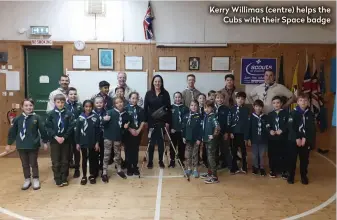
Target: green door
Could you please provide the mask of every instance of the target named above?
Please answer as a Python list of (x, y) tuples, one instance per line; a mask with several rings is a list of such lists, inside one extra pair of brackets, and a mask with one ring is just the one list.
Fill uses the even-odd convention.
[(35, 102), (35, 112), (41, 116), (46, 116), (46, 110), (50, 92), (51, 92), (59, 87), (58, 81), (60, 77), (63, 73), (63, 53), (62, 49), (54, 48), (29, 48), (25, 48), (26, 74), (26, 96), (33, 99)]

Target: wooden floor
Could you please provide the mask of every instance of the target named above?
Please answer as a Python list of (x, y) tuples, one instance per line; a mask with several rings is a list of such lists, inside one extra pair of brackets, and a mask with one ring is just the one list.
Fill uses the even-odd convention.
[[(301, 184), (297, 175), (295, 185), (288, 185), (286, 181), (279, 178), (273, 179), (266, 177), (254, 176), (250, 174), (230, 176), (227, 169), (219, 172), (220, 184), (207, 185), (200, 179), (193, 179), (189, 182), (181, 176), (183, 172), (178, 168), (161, 170), (157, 167), (151, 170), (145, 169), (142, 178), (134, 177), (124, 180), (116, 176), (114, 167), (108, 168), (111, 175), (109, 184), (104, 184), (99, 180), (97, 184), (83, 186), (79, 184), (80, 179), (70, 179), (70, 185), (62, 188), (56, 187), (53, 181), (50, 158), (46, 155), (39, 157), (40, 177), (42, 188), (37, 191), (31, 189), (24, 191), (20, 190), (23, 178), (20, 160), (13, 154), (8, 157), (0, 158), (0, 170), (2, 178), (0, 180), (0, 219), (19, 219), (9, 216), (15, 214), (32, 219), (69, 219), (73, 220), (82, 219), (114, 219), (118, 220), (131, 219), (194, 220), (207, 220), (211, 219), (228, 220), (234, 219), (247, 220), (264, 220), (285, 219), (313, 209), (323, 203), (336, 193), (336, 168), (327, 160), (316, 153), (312, 153), (309, 168), (309, 176), (310, 184), (306, 186)], [(301, 219), (320, 220), (336, 219), (336, 203), (334, 202), (328, 206)], [(331, 160), (335, 163), (335, 158), (332, 152)]]

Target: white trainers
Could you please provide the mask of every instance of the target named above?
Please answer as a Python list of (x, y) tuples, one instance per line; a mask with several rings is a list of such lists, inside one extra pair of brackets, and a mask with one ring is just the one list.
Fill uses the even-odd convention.
[(40, 182), (38, 178), (33, 178), (33, 182), (32, 180), (33, 184), (33, 189), (36, 190), (40, 189), (41, 185), (40, 187)]
[(26, 180), (25, 178), (23, 185), (21, 189), (23, 190), (27, 190), (31, 185), (31, 180), (32, 179), (28, 178)]

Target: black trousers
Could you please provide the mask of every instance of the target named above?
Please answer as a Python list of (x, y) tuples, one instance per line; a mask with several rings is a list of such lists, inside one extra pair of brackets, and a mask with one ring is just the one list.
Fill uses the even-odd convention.
[(287, 147), (288, 149), (287, 142), (288, 144), (287, 140), (269, 140), (268, 143), (268, 150), (269, 166), (271, 171), (276, 172), (284, 172), (290, 169), (287, 166), (288, 163), (287, 158)]
[(129, 169), (138, 167), (139, 149), (140, 144), (141, 140), (142, 134), (137, 135), (139, 136), (134, 136), (130, 134), (127, 134), (125, 137), (125, 142), (124, 140), (125, 147), (125, 151), (127, 163), (127, 168)]
[(104, 151), (104, 143), (103, 132), (101, 132), (100, 137), (99, 143), (100, 151), (98, 154), (99, 162), (99, 169), (101, 169), (102, 171), (103, 167)]
[(59, 181), (63, 182), (67, 181), (67, 180), (69, 173), (69, 143), (64, 143), (60, 144), (56, 143), (51, 145), (51, 152), (52, 168), (54, 175), (54, 179), (56, 182)]
[(234, 139), (232, 140), (233, 142), (231, 148), (232, 156), (233, 154), (232, 161), (232, 169), (238, 170), (237, 159), (237, 157), (236, 156), (239, 148), (241, 149), (242, 159), (242, 169), (246, 169), (247, 171), (247, 161), (246, 156), (247, 158), (247, 153), (245, 144), (244, 139), (244, 134), (234, 134)]
[(98, 175), (99, 169), (98, 152), (95, 151), (94, 146), (93, 146), (89, 148), (82, 147), (84, 148), (81, 148), (82, 156), (82, 167), (83, 177), (86, 177), (87, 175), (87, 164), (89, 158), (89, 168), (90, 176), (92, 176), (96, 178)]
[(309, 146), (299, 147), (296, 144), (296, 142), (289, 142), (289, 176), (290, 178), (294, 178), (295, 175), (297, 158), (299, 155), (300, 165), (300, 171), (301, 177), (305, 177), (307, 175), (308, 171), (309, 157), (309, 153), (310, 151)]
[(75, 169), (79, 169), (80, 163), (80, 152), (76, 149), (75, 136), (73, 135), (69, 137), (69, 151), (70, 149), (69, 163), (74, 163), (74, 167)]
[(159, 126), (155, 126), (153, 129), (150, 140), (149, 149), (149, 162), (153, 162), (153, 158), (155, 146), (157, 143), (158, 147), (158, 153), (159, 161), (163, 161), (164, 145), (164, 128), (162, 128)]
[(24, 177), (26, 179), (31, 178), (31, 170), (32, 172), (32, 177), (35, 178), (39, 178), (39, 171), (37, 157), (38, 159), (38, 153), (39, 149), (18, 149), (18, 150), (22, 165)]
[[(178, 152), (178, 156), (182, 163), (185, 159), (185, 151), (186, 147), (184, 143), (183, 142), (182, 132), (178, 132), (176, 131), (175, 133), (171, 133), (171, 137), (172, 141)], [(171, 160), (175, 160), (175, 153), (170, 143), (170, 158)]]

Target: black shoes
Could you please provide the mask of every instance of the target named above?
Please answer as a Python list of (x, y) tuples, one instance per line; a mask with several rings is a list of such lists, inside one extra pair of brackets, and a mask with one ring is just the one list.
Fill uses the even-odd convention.
[(87, 177), (82, 177), (81, 181), (81, 185), (86, 185), (87, 183)]
[(294, 184), (294, 177), (289, 176), (287, 180), (288, 184)]
[(164, 169), (165, 167), (164, 163), (162, 162), (164, 161), (159, 161), (159, 164), (160, 168)]
[(259, 172), (258, 168), (257, 168), (253, 166), (252, 169), (252, 174), (254, 175), (258, 175), (259, 173)]
[(123, 171), (119, 171), (121, 172), (117, 172), (117, 175), (124, 179), (127, 179), (127, 177)]
[(139, 168), (137, 167), (135, 167), (133, 171), (133, 175), (139, 176), (140, 175)]
[(90, 184), (96, 184), (96, 178), (93, 176), (89, 176), (89, 180)]
[(307, 176), (302, 176), (301, 179), (301, 183), (305, 185), (308, 185), (309, 184), (309, 180), (308, 180)]
[(260, 175), (262, 176), (266, 176), (266, 171), (264, 169), (260, 169)]
[(326, 154), (330, 151), (328, 150), (324, 150), (319, 148), (317, 151), (318, 153), (322, 154)]
[(135, 173), (134, 172), (133, 168), (130, 168), (130, 166), (127, 170), (127, 176), (131, 176)]
[(79, 169), (75, 169), (74, 173), (73, 178), (79, 178), (80, 177), (80, 173)]
[(282, 179), (287, 180), (288, 178), (288, 173), (286, 172), (282, 172), (281, 177)]
[(102, 180), (104, 183), (108, 183), (109, 180), (107, 175), (105, 174), (106, 175), (102, 175)]
[(169, 166), (167, 167), (171, 168), (174, 168), (175, 166), (175, 160), (171, 160)]
[(147, 168), (150, 169), (154, 168), (153, 167), (153, 162), (148, 162)]
[(274, 171), (270, 171), (269, 176), (272, 178), (276, 178), (277, 175), (276, 174)]

